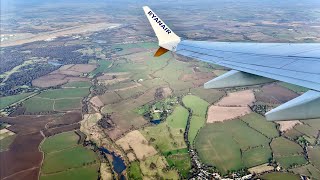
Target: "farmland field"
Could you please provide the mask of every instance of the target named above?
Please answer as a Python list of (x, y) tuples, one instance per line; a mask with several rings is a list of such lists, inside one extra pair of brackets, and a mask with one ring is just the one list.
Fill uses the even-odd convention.
[(146, 177), (152, 177), (156, 175), (157, 174), (164, 179), (179, 179), (179, 176), (176, 170), (163, 171), (168, 165), (166, 161), (165, 157), (159, 155), (155, 155), (155, 156), (150, 157), (145, 160), (140, 162), (140, 167), (141, 171), (145, 178)]
[(272, 122), (268, 122), (264, 117), (260, 115), (255, 113), (252, 113), (239, 118), (248, 124), (248, 126), (249, 126), (258, 131), (269, 138), (273, 138), (279, 136), (279, 134), (276, 128), (276, 124)]
[(320, 170), (320, 147), (318, 146), (314, 147), (309, 147), (308, 150), (308, 154), (310, 158), (311, 163), (318, 169)]
[[(162, 152), (164, 152), (177, 149), (185, 148), (186, 146), (183, 136), (184, 134), (179, 130), (181, 129), (172, 128), (165, 122), (164, 122), (154, 126), (147, 127), (140, 131), (144, 136), (151, 144)], [(161, 136), (158, 135), (161, 134)]]
[[(43, 92), (38, 95), (31, 98), (24, 102), (23, 105), (26, 109), (26, 112), (29, 113), (49, 112), (52, 111), (63, 111), (75, 109), (80, 109), (81, 107), (81, 99), (89, 94), (89, 87), (84, 87), (80, 88), (68, 88), (49, 90)], [(80, 84), (77, 83), (72, 86), (80, 85)], [(86, 85), (84, 84), (80, 83), (82, 84), (81, 85)]]
[(136, 179), (142, 179), (141, 171), (140, 169), (140, 165), (138, 161), (135, 161), (130, 164), (130, 165), (128, 174), (129, 178)]
[(52, 136), (48, 138), (42, 143), (41, 148), (42, 151), (47, 154), (52, 152), (55, 151), (63, 150), (64, 149), (73, 147), (77, 145), (77, 140), (78, 142), (79, 137), (75, 132), (71, 131), (70, 132), (66, 132)]
[(39, 94), (38, 97), (45, 98), (53, 99), (70, 98), (79, 97), (83, 97), (89, 94), (89, 92), (88, 88), (65, 88), (63, 89), (58, 89), (45, 91)]
[(194, 116), (205, 117), (206, 115), (207, 110), (209, 103), (208, 103), (202, 99), (199, 98), (199, 97), (191, 95), (186, 95), (188, 96), (183, 97), (183, 103), (184, 103), (186, 107), (190, 108), (192, 111), (192, 115)]
[(208, 125), (201, 129), (195, 141), (195, 146), (199, 154), (199, 156), (203, 163), (217, 167), (217, 168), (222, 174), (226, 174), (230, 170), (235, 170), (239, 169), (244, 168), (241, 158), (241, 154), (239, 146), (235, 140), (229, 134), (225, 134), (212, 131), (211, 125)]
[(300, 166), (289, 170), (292, 172), (307, 176), (311, 177), (315, 179), (320, 179), (320, 170), (316, 168), (311, 164), (307, 164), (309, 165)]
[(93, 77), (99, 73), (102, 73), (107, 71), (109, 66), (113, 63), (111, 61), (99, 60), (98, 62), (97, 60), (98, 67), (96, 69), (91, 72), (90, 71), (90, 76)]
[(44, 99), (37, 96), (33, 97), (34, 98), (29, 99), (23, 103), (23, 105), (26, 109), (26, 112), (34, 113), (36, 112), (40, 112), (53, 111), (53, 108), (54, 100), (48, 99)]
[(71, 131), (69, 132), (61, 133), (48, 138), (42, 143), (41, 148), (45, 153), (41, 171), (41, 175), (40, 179), (50, 180), (53, 179), (96, 179), (98, 175), (99, 161), (95, 153), (92, 151), (82, 146), (77, 144), (79, 137), (75, 132)]
[[(268, 143), (271, 141), (260, 133), (247, 126), (247, 124), (240, 120), (230, 120), (222, 123), (218, 123), (208, 124), (202, 128), (200, 130), (195, 140), (195, 147), (199, 154), (200, 159), (206, 164), (216, 166), (223, 175), (229, 171), (227, 170), (238, 170), (244, 167), (250, 166), (249, 167), (261, 164), (268, 162), (271, 157), (271, 152)], [(241, 155), (241, 151), (243, 152)], [(259, 158), (252, 158), (257, 157)]]
[(308, 135), (306, 136), (317, 138), (319, 131), (320, 130), (315, 127), (303, 124), (300, 124), (294, 127), (294, 129), (295, 129), (303, 134)]
[(287, 83), (281, 82), (278, 84), (286, 88), (298, 93), (302, 93), (308, 91), (308, 89), (303, 87)]
[(170, 167), (174, 167), (178, 169), (181, 174), (183, 178), (186, 178), (190, 169), (191, 169), (191, 161), (188, 152), (184, 152), (186, 153), (179, 153), (173, 154), (166, 156), (166, 159)]
[(182, 101), (186, 107), (191, 109), (192, 113), (191, 119), (190, 122), (190, 127), (189, 131), (188, 136), (189, 141), (193, 144), (196, 136), (200, 128), (205, 124), (206, 120), (206, 118), (205, 120), (207, 110), (209, 103), (196, 96), (190, 95), (186, 95), (188, 96), (183, 97)]
[(166, 122), (167, 120), (168, 125), (173, 128), (178, 128), (185, 129), (186, 125), (187, 125), (187, 121), (189, 112), (183, 107), (179, 105), (180, 106), (175, 107), (174, 111), (173, 112), (169, 117), (168, 115)]
[(88, 88), (92, 85), (91, 84), (90, 82), (70, 82), (62, 86), (65, 88)]
[(11, 96), (1, 97), (0, 100), (0, 109), (2, 109), (6, 107), (23, 99), (33, 94), (34, 93), (24, 93), (20, 94)]
[(189, 91), (193, 94), (210, 103), (211, 104), (216, 102), (224, 96), (226, 95), (224, 91), (221, 91), (213, 89), (205, 89), (202, 87), (196, 87), (198, 88), (193, 88)]
[(194, 143), (195, 139), (200, 129), (204, 126), (205, 122), (206, 121), (204, 117), (192, 116), (190, 120), (190, 127), (188, 135), (188, 139), (193, 145)]
[(12, 135), (7, 137), (6, 137), (0, 140), (0, 152), (5, 151), (6, 151), (14, 140), (16, 136), (17, 135)]
[(242, 157), (245, 167), (252, 167), (263, 164), (267, 162), (272, 159), (272, 152), (269, 146), (265, 146), (267, 147), (258, 147), (251, 149), (249, 149), (245, 151), (242, 153)]
[(303, 155), (294, 155), (292, 156), (275, 156), (275, 160), (285, 169), (288, 169), (293, 167), (297, 165), (303, 165), (307, 163), (308, 162)]
[(300, 177), (299, 176), (294, 174), (288, 173), (272, 172), (274, 173), (268, 173), (261, 176), (259, 177), (263, 180), (300, 180)]
[(95, 163), (95, 161), (97, 161), (96, 155), (91, 151), (82, 147), (78, 146), (76, 146), (76, 147), (56, 152), (53, 152), (46, 155), (45, 158), (43, 165), (42, 172), (46, 174), (65, 170), (69, 168), (75, 168), (83, 166), (83, 164), (91, 163)]
[(278, 137), (280, 138), (275, 138), (271, 143), (271, 147), (275, 156), (287, 156), (292, 155), (299, 154), (303, 153), (303, 151), (302, 147), (294, 142), (293, 142), (282, 137)]
[(42, 175), (40, 176), (40, 180), (55, 180), (59, 179), (78, 180), (96, 180), (98, 176), (98, 164), (93, 164), (95, 165), (86, 166), (78, 168), (60, 172), (46, 175)]
[(290, 166), (306, 164), (307, 162), (303, 154), (303, 150), (301, 146), (298, 144), (287, 139), (282, 137), (278, 137), (278, 138), (273, 139), (270, 145), (271, 145), (272, 151), (273, 151), (275, 160), (280, 163), (280, 165), (286, 169), (292, 167)]
[(75, 109), (81, 109), (81, 102), (82, 98), (76, 98), (74, 99), (63, 99), (55, 100), (54, 106), (54, 110), (59, 111), (63, 111)]

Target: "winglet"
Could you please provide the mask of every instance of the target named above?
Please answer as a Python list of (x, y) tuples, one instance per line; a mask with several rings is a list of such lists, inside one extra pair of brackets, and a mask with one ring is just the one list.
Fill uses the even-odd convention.
[(175, 51), (178, 44), (181, 40), (180, 39), (162, 20), (147, 6), (144, 6), (143, 8), (146, 15), (157, 37), (159, 42), (159, 46), (167, 50), (167, 51), (162, 50), (164, 49), (159, 48), (155, 56), (160, 56), (165, 53), (169, 50), (171, 51)]
[(170, 50), (164, 49), (166, 48), (159, 47), (159, 48), (155, 54), (154, 53), (154, 57), (158, 57), (164, 54)]

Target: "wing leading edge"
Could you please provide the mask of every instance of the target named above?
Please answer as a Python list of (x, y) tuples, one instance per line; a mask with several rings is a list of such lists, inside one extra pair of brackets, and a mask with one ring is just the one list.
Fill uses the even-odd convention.
[(286, 43), (252, 43), (230, 42), (203, 42), (199, 41), (181, 40), (149, 7), (143, 7), (144, 10), (158, 38), (160, 47), (174, 52), (177, 54), (230, 68), (234, 70), (220, 77), (213, 79), (205, 84), (205, 88), (218, 88), (242, 86), (252, 85), (270, 82), (273, 80), (277, 80), (305, 87), (311, 90), (307, 93), (274, 109), (266, 114), (267, 120), (280, 120), (303, 119), (320, 118), (320, 43), (296, 43), (292, 44)]

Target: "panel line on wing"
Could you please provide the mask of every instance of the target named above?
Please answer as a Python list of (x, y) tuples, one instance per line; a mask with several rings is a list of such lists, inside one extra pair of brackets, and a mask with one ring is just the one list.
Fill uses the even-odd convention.
[[(179, 46), (184, 46), (188, 48), (183, 50), (189, 50), (189, 48), (195, 48), (207, 51), (213, 51), (222, 52), (226, 52), (236, 54), (243, 54), (252, 55), (261, 56), (272, 57), (285, 58), (289, 58), (292, 56), (290, 55), (277, 55), (267, 54), (263, 54), (244, 52), (227, 51), (223, 50), (212, 49), (200, 47), (196, 46), (188, 45), (181, 43), (180, 42)], [(298, 56), (294, 56), (297, 57), (302, 58), (306, 58), (306, 60), (313, 61), (315, 61), (320, 62), (320, 58), (314, 57), (308, 57)], [(319, 49), (317, 48), (316, 48), (309, 51), (308, 52), (314, 51)], [(298, 52), (301, 53), (307, 53), (305, 52)], [(275, 47), (277, 46), (272, 46)], [(310, 59), (311, 58), (313, 59)]]
[[(291, 61), (279, 67), (263, 65), (264, 64), (255, 63), (241, 62), (241, 63), (249, 65), (253, 65), (261, 67), (267, 67), (271, 68), (278, 69), (286, 70), (294, 72), (306, 73), (308, 72), (295, 70), (289, 69), (287, 69), (281, 68), (287, 66), (298, 61), (303, 61), (298, 59), (300, 58), (298, 58), (280, 57), (276, 57), (284, 60), (287, 60)], [(205, 55), (222, 59), (227, 62), (231, 62), (240, 63), (237, 61), (231, 60), (230, 58), (234, 57), (232, 56), (227, 58), (221, 57), (214, 55), (208, 54), (203, 52), (199, 52), (187, 49), (182, 49), (180, 50), (178, 50), (177, 53), (182, 50), (185, 51), (190, 52), (192, 52), (193, 56), (198, 54), (201, 55)], [(320, 73), (320, 72), (312, 73), (314, 72), (309, 72), (307, 73), (312, 74), (319, 75)], [(196, 56), (193, 58), (197, 58), (199, 56)], [(304, 61), (306, 59), (301, 58)], [(258, 55), (252, 55), (255, 56), (260, 56)], [(269, 56), (263, 56), (266, 57), (271, 57)], [(191, 55), (187, 55), (185, 56), (189, 56)], [(320, 61), (316, 61), (314, 62), (318, 62)], [(274, 56), (273, 58), (275, 58)], [(307, 70), (306, 68), (305, 70)], [(279, 63), (280, 65), (280, 62)]]

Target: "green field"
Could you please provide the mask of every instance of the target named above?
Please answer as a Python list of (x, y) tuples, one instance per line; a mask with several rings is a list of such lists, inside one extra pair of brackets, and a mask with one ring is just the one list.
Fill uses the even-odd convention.
[(187, 178), (187, 176), (191, 168), (191, 162), (190, 157), (188, 153), (189, 152), (184, 152), (186, 153), (179, 153), (173, 154), (166, 156), (166, 159), (170, 167), (176, 168), (181, 174), (183, 178)]
[(144, 93), (147, 89), (145, 87), (141, 86), (137, 87), (124, 90), (118, 91), (117, 92), (118, 95), (123, 99), (127, 99), (133, 97), (135, 97)]
[(186, 128), (189, 113), (188, 110), (183, 107), (179, 105), (180, 106), (175, 107), (175, 108), (172, 114), (168, 116), (166, 122), (167, 120), (168, 125), (173, 128), (180, 128), (185, 129), (185, 126)]
[[(166, 171), (165, 168), (167, 167), (167, 163), (165, 157), (159, 155), (155, 155), (150, 157), (149, 157), (144, 160), (140, 162), (140, 167), (141, 171), (144, 176), (144, 178), (149, 178), (153, 179), (155, 178), (151, 178), (156, 176), (160, 178), (157, 179), (179, 179), (179, 176), (177, 171), (175, 170), (170, 170)], [(151, 165), (152, 163), (153, 165), (153, 166)]]
[(320, 170), (316, 169), (313, 165), (309, 164), (308, 165), (297, 167), (289, 170), (291, 171), (295, 173), (296, 173), (306, 176), (316, 179), (320, 179)]
[(308, 135), (306, 136), (317, 138), (318, 133), (320, 129), (318, 129), (315, 127), (313, 127), (308, 125), (302, 124), (300, 124), (294, 127), (294, 129), (295, 129), (303, 134)]
[(310, 147), (308, 148), (308, 152), (309, 158), (311, 162), (316, 168), (320, 170), (320, 147), (318, 146), (314, 146), (316, 147)]
[(54, 109), (56, 111), (65, 111), (75, 109), (81, 109), (81, 102), (82, 98), (77, 98), (73, 99), (63, 99), (55, 100)]
[(147, 127), (140, 131), (152, 145), (158, 149), (162, 152), (165, 152), (177, 149), (185, 148), (187, 146), (186, 145), (183, 138), (184, 134), (180, 129), (176, 128), (172, 128), (165, 122), (164, 122), (154, 126)]
[(113, 92), (107, 92), (100, 96), (99, 97), (99, 98), (103, 103), (107, 105), (108, 104), (110, 104), (121, 101), (122, 100), (120, 96), (116, 93), (112, 91)]
[(87, 96), (89, 93), (89, 89), (87, 88), (63, 88), (65, 89), (60, 89), (48, 90), (43, 92), (38, 95), (38, 97), (44, 98), (55, 99), (60, 99), (69, 98), (82, 97)]
[(249, 167), (248, 168), (263, 164), (267, 162), (272, 159), (272, 152), (269, 146), (265, 146), (267, 147), (258, 147), (244, 151), (243, 153), (242, 151), (242, 159), (245, 166), (245, 167)]
[(274, 172), (272, 173), (268, 173), (261, 176), (259, 177), (263, 180), (300, 180), (300, 176), (294, 174), (288, 173)]
[(307, 163), (308, 162), (303, 155), (294, 155), (292, 156), (275, 156), (275, 160), (285, 169), (288, 169), (293, 167), (297, 165), (299, 166)]
[(100, 61), (97, 61), (98, 67), (89, 74), (90, 77), (93, 77), (99, 73), (107, 72), (108, 71), (108, 67), (113, 63), (110, 61), (102, 60), (98, 60)]
[(81, 99), (89, 94), (89, 87), (85, 88), (68, 88), (58, 89), (48, 90), (43, 92), (38, 95), (31, 98), (24, 102), (23, 106), (26, 108), (26, 112), (30, 113), (34, 113), (52, 111), (63, 111), (75, 109), (80, 109), (81, 107)]
[(308, 162), (307, 161), (304, 157), (303, 152), (303, 148), (298, 144), (287, 139), (283, 137), (280, 137), (273, 139), (270, 145), (271, 145), (272, 151), (273, 151), (275, 160), (284, 168), (287, 169), (293, 166), (298, 165), (306, 164)]
[(303, 134), (295, 129), (293, 129), (295, 128), (291, 129), (285, 132), (283, 136), (285, 137), (289, 137), (288, 138), (296, 140), (297, 139), (301, 136), (303, 136)]
[(271, 147), (275, 156), (287, 156), (301, 154), (303, 153), (303, 151), (302, 147), (298, 144), (287, 139), (283, 137), (280, 137), (273, 139), (270, 145), (271, 145)]
[(78, 141), (79, 137), (75, 132), (71, 131), (70, 132), (66, 132), (55, 135), (45, 139), (41, 146), (41, 150), (45, 153), (50, 153), (56, 151), (58, 151), (76, 146)]
[(66, 170), (70, 168), (75, 168), (83, 166), (85, 164), (94, 164), (97, 162), (97, 158), (94, 152), (85, 148), (81, 146), (77, 146), (75, 147), (56, 152), (53, 152), (46, 155), (44, 161), (42, 169), (42, 172), (45, 174), (57, 172)]
[(231, 120), (223, 123), (218, 123), (213, 125), (219, 129), (220, 128), (225, 131), (223, 132), (226, 133), (231, 133), (234, 139), (239, 145), (242, 150), (245, 150), (252, 147), (263, 146), (261, 145), (267, 146), (270, 141), (271, 140), (267, 138), (260, 133), (253, 129), (248, 126), (247, 125), (247, 124), (242, 121), (238, 120)]
[(301, 121), (305, 124), (307, 124), (312, 127), (316, 129), (320, 130), (320, 119), (312, 119), (303, 121)]
[(250, 113), (252, 114), (249, 114), (240, 118), (242, 120), (248, 124), (249, 126), (258, 131), (269, 138), (274, 138), (279, 136), (279, 133), (276, 128), (276, 124), (271, 122), (266, 121), (266, 119), (262, 116), (258, 114), (254, 113)]
[(211, 104), (216, 102), (222, 98), (222, 97), (226, 95), (227, 94), (223, 91), (218, 90), (214, 89), (205, 89), (202, 87), (196, 87), (198, 88), (194, 88), (190, 89), (190, 92), (195, 95), (208, 102)]
[(44, 153), (44, 158), (41, 170), (40, 180), (67, 179), (97, 179), (98, 176), (99, 162), (98, 158), (94, 152), (82, 146), (77, 144), (79, 137), (74, 131), (70, 131), (55, 135), (45, 139), (41, 145), (41, 149)]
[(206, 117), (207, 109), (209, 105), (209, 103), (198, 97), (193, 95), (186, 95), (188, 96), (183, 97), (182, 102), (183, 100), (184, 105), (192, 110), (192, 116)]
[(195, 141), (195, 146), (199, 156), (202, 162), (206, 164), (214, 166), (223, 174), (227, 174), (228, 170), (238, 170), (245, 167), (242, 162), (241, 154), (239, 146), (235, 140), (228, 133), (214, 132), (211, 125), (208, 125), (201, 129)]
[(135, 162), (130, 163), (130, 165), (128, 169), (128, 175), (129, 179), (142, 179), (142, 176), (140, 168), (140, 163), (137, 161), (133, 161)]
[(300, 93), (307, 92), (308, 90), (308, 89), (303, 87), (287, 83), (283, 82), (280, 82), (279, 85), (280, 85), (295, 92)]
[[(184, 95), (188, 93), (190, 87), (194, 87), (193, 86), (192, 82), (188, 82), (182, 81), (178, 78), (184, 74), (188, 74), (192, 73), (192, 67), (188, 66), (187, 64), (170, 58), (172, 58), (172, 56), (167, 53), (166, 57), (162, 57), (165, 58), (162, 60), (165, 64), (166, 63), (166, 59), (170, 59), (168, 61), (168, 65), (164, 64), (165, 68), (163, 68), (159, 70), (155, 73), (153, 74), (154, 76), (162, 79), (170, 84), (170, 88), (173, 90), (175, 95), (177, 96)], [(162, 61), (160, 60), (162, 59), (157, 59), (157, 61)]]
[(62, 86), (65, 88), (87, 88), (91, 87), (91, 83), (89, 82), (70, 82)]
[(199, 131), (204, 125), (206, 121), (206, 119), (204, 117), (192, 116), (190, 120), (190, 127), (188, 135), (188, 140), (194, 145), (195, 142), (194, 142), (197, 135)]
[(2, 109), (12, 104), (24, 99), (25, 98), (33, 94), (34, 93), (24, 93), (20, 94), (11, 96), (1, 97), (0, 100), (0, 109)]
[(14, 140), (16, 136), (17, 135), (12, 135), (7, 137), (6, 137), (0, 140), (0, 152), (8, 150), (9, 147)]
[(206, 121), (206, 117), (207, 109), (209, 105), (209, 103), (198, 97), (193, 95), (188, 95), (184, 97), (183, 96), (182, 102), (183, 100), (184, 105), (191, 110), (192, 114), (192, 116), (190, 120), (190, 127), (189, 131), (188, 136), (189, 141), (193, 144), (196, 137), (200, 128), (204, 125)]
[(54, 100), (46, 99), (41, 98), (37, 96), (36, 96), (32, 98), (27, 100), (23, 103), (23, 105), (26, 109), (26, 112), (32, 113), (41, 112), (53, 111), (53, 108)]
[(95, 180), (97, 179), (99, 174), (98, 171), (99, 165), (97, 164), (93, 164), (95, 165), (86, 166), (78, 168), (51, 174), (47, 175), (43, 175), (43, 173), (40, 177), (40, 180), (61, 180), (65, 179), (70, 180)]
[[(188, 111), (184, 108), (178, 104), (174, 109), (171, 115), (168, 116), (165, 121), (157, 125), (144, 128), (141, 132), (152, 145), (158, 149), (163, 153), (174, 150), (179, 149), (185, 148), (186, 146), (184, 139), (184, 131), (188, 118)], [(150, 108), (155, 108), (160, 110), (171, 109), (173, 105), (171, 104), (176, 102), (176, 98), (169, 98), (158, 102), (151, 105), (147, 104), (136, 109), (136, 112), (140, 114), (144, 114), (150, 110)]]
[(202, 128), (200, 130), (195, 140), (195, 146), (200, 158), (204, 163), (209, 165), (216, 166), (221, 173), (225, 175), (228, 171), (234, 170), (238, 170), (245, 167), (249, 167), (265, 163), (267, 163), (271, 157), (271, 152), (268, 144), (271, 140), (269, 139), (247, 125), (247, 124), (240, 120), (230, 120), (222, 123), (218, 123), (208, 124)]

